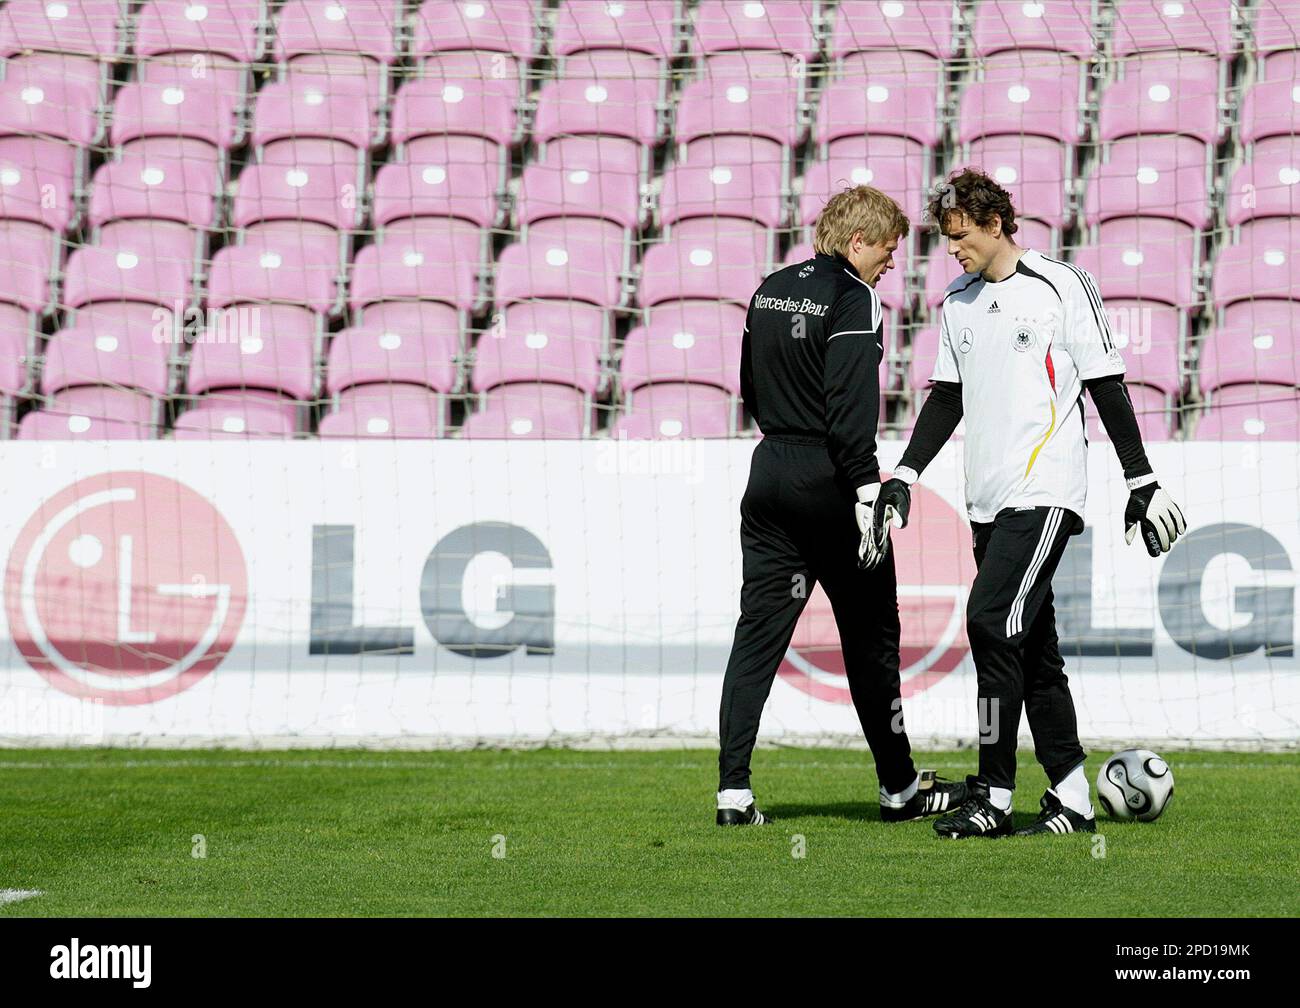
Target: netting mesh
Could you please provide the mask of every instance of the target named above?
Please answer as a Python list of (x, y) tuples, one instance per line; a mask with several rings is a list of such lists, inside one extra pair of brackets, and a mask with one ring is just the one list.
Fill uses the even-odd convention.
[[(914, 225), (877, 290), (886, 311), (881, 460), (894, 464), (929, 387), (943, 290), (961, 271), (921, 212), (929, 193), (957, 167), (981, 166), (1013, 194), (1020, 245), (1083, 266), (1097, 278), (1148, 449), (1179, 487), (1201, 539), (1154, 574), (1124, 559), (1109, 515), (1092, 522), (1056, 578), (1064, 654), (1125, 678), (1094, 690), (1086, 735), (1295, 741), (1293, 548), (1297, 479), (1300, 293), (1295, 261), (1300, 162), (1300, 7), (1292, 0), (982, 0), (750, 0), (293, 0), (7, 0), (0, 8), (0, 384), (4, 434), (63, 461), (34, 479), (43, 513), (101, 472), (97, 448), (67, 455), (60, 441), (234, 441), (240, 453), (141, 453), (133, 468), (173, 474), (221, 505), (237, 532), (192, 511), (181, 491), (123, 484), (166, 501), (152, 527), (178, 565), (165, 584), (229, 585), (246, 630), (201, 638), (218, 592), (204, 589), (165, 647), (138, 627), (169, 618), (143, 575), (144, 518), (131, 555), (114, 523), (69, 539), (69, 568), (47, 585), (18, 549), (49, 545), (10, 514), (9, 632), (29, 664), (95, 671), (95, 688), (54, 683), (72, 695), (158, 698), (144, 681), (208, 648), (168, 698), (223, 661), (220, 698), (146, 711), (123, 732), (202, 735), (213, 711), (222, 735), (502, 738), (704, 733), (712, 720), (739, 579), (732, 522), (756, 428), (739, 397), (739, 354), (747, 303), (766, 274), (811, 256), (812, 226), (829, 196), (868, 183), (896, 198)], [(970, 738), (969, 703), (922, 693), (955, 669), (969, 543), (956, 464), (946, 455), (926, 478), (948, 502), (899, 549), (916, 592), (904, 642), (905, 692), (938, 738)], [(790, 737), (852, 735), (838, 646), (821, 596), (810, 607), (780, 676), (803, 691), (764, 724)], [(178, 559), (240, 539), (249, 571)], [(265, 442), (336, 442), (341, 454), (263, 453)], [(393, 441), (437, 441), (426, 456), (365, 454)], [(78, 591), (103, 548), (118, 566), (92, 590)], [(67, 618), (63, 637), (36, 634), (41, 605)], [(385, 560), (364, 560), (355, 530), (384, 538)], [(462, 591), (485, 553), (511, 561)], [(30, 671), (11, 648), (11, 692), (29, 688)], [(190, 546), (166, 537), (198, 520)], [(1106, 439), (1087, 400), (1089, 437)], [(542, 440), (537, 456), (505, 442)]]

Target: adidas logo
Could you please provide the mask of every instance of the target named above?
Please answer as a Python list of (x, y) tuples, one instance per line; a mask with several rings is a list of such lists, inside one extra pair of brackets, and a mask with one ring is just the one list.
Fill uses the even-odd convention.
[(1000, 308), (995, 300), (988, 309), (986, 313), (990, 314), (995, 313), (1000, 313)]

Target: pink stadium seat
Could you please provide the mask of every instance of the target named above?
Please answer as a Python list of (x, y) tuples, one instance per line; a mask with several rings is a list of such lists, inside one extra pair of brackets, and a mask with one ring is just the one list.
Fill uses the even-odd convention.
[[(1168, 401), (1164, 393), (1158, 389), (1132, 382), (1126, 382), (1126, 388), (1133, 406), (1143, 443), (1164, 442), (1170, 440), (1170, 414)], [(1087, 437), (1091, 440), (1108, 443), (1109, 439), (1090, 395), (1084, 394), (1087, 425)]]
[(643, 211), (637, 173), (605, 171), (598, 162), (585, 168), (533, 163), (524, 168), (516, 204), (516, 221), (520, 228), (548, 218), (594, 217), (611, 221), (632, 232), (641, 227)]
[(212, 229), (218, 224), (217, 177), (208, 167), (196, 162), (169, 156), (129, 150), (118, 160), (104, 163), (95, 174), (89, 204), (89, 220), (92, 227), (98, 228), (111, 221), (138, 218), (171, 221), (203, 229)]
[(275, 59), (280, 62), (291, 61), (298, 57), (319, 54), (343, 54), (358, 56), (386, 65), (393, 63), (399, 54), (395, 38), (395, 28), (400, 15), (401, 0), (326, 0), (290, 0), (278, 10), (275, 40)]
[(247, 228), (259, 222), (280, 220), (317, 223), (328, 228), (344, 231), (359, 227), (362, 219), (362, 189), (355, 160), (327, 165), (307, 163), (290, 165), (280, 164), (248, 164), (237, 179), (230, 222), (237, 228)]
[(931, 0), (843, 0), (835, 9), (835, 18), (829, 53), (832, 58), (839, 58), (860, 50), (915, 50), (927, 53), (939, 59), (946, 59), (954, 54), (954, 10), (952, 5)]
[(327, 391), (333, 395), (353, 386), (377, 383), (398, 383), (422, 385), (447, 394), (456, 389), (461, 338), (458, 315), (446, 306), (435, 306), (446, 312), (445, 320), (438, 326), (430, 324), (414, 330), (399, 330), (367, 325), (345, 329), (333, 336), (328, 353)]
[[(998, 53), (981, 60), (983, 70), (978, 78), (987, 82), (1008, 83), (1012, 85), (1044, 81), (1058, 86), (1062, 100), (1072, 102), (1072, 113), (1078, 118), (1082, 114), (1086, 97), (1085, 76), (1088, 67), (1073, 58), (1060, 53), (1030, 50), (1024, 51), (1015, 50)], [(1083, 125), (1079, 124), (1080, 135), (1084, 130)], [(1015, 99), (1008, 95), (1009, 103)]]
[(187, 234), (153, 227), (148, 223), (129, 223), (114, 231), (113, 238), (103, 235), (99, 246), (80, 246), (69, 257), (63, 292), (63, 303), (73, 308), (103, 301), (142, 302), (172, 308), (190, 303), (194, 265), (194, 251)]
[(939, 330), (937, 326), (928, 326), (912, 332), (910, 359), (907, 378), (907, 387), (915, 392), (929, 388), (939, 350)]
[(1273, 51), (1262, 54), (1262, 60), (1259, 65), (1256, 79), (1261, 81), (1292, 80), (1300, 79), (1300, 48), (1277, 51)]
[(453, 307), (444, 303), (429, 301), (392, 301), (374, 303), (354, 312), (354, 325), (379, 331), (412, 334), (432, 334), (437, 339), (441, 339), (440, 332), (449, 331), (457, 334), (458, 347), (463, 348), (465, 341), (464, 329), (465, 317)]
[(1108, 147), (1103, 158), (1097, 162), (1087, 184), (1086, 219), (1090, 226), (1112, 218), (1135, 216), (1166, 217), (1199, 229), (1209, 228), (1212, 222), (1206, 178), (1204, 145), (1198, 140), (1186, 136), (1154, 137), (1147, 136), (1118, 141)]
[(1054, 77), (1037, 78), (1018, 73), (987, 75), (985, 79), (968, 85), (960, 100), (959, 142), (966, 143), (981, 137), (1003, 134), (1044, 136), (1069, 144), (1077, 142), (1080, 126), (1077, 110), (1077, 91), (1070, 81)]
[(876, 75), (865, 79), (855, 78), (832, 83), (822, 91), (817, 119), (816, 136), (818, 143), (826, 144), (842, 137), (861, 137), (865, 131), (873, 136), (890, 135), (905, 137), (929, 148), (939, 141), (937, 78), (908, 80), (892, 76)]
[(354, 311), (374, 303), (390, 300), (425, 300), (445, 302), (464, 312), (477, 311), (481, 298), (477, 273), (483, 260), (485, 234), (476, 226), (463, 220), (428, 218), (401, 222), (387, 229), (379, 241), (363, 248), (356, 254), (352, 275), (350, 302)]
[(1258, 82), (1247, 89), (1241, 107), (1240, 130), (1242, 142), (1248, 144), (1270, 137), (1293, 136), (1300, 132), (1300, 83), (1294, 79)]
[(1256, 221), (1242, 227), (1239, 240), (1234, 244), (1220, 247), (1212, 271), (1212, 292), (1216, 306), (1223, 307), (1242, 300), (1295, 298), (1300, 288), (1300, 258), (1296, 251), (1300, 246), (1300, 225), (1291, 218)]
[(158, 401), (150, 396), (128, 390), (93, 386), (82, 386), (63, 390), (41, 409), (30, 412), (20, 422), (18, 438), (22, 440), (142, 440), (157, 438), (159, 430), (160, 410)]
[(24, 51), (39, 51), (71, 54), (110, 60), (123, 51), (124, 41), (118, 30), (119, 22), (123, 21), (117, 0), (10, 0), (0, 12), (0, 57)]
[(1256, 7), (1254, 16), (1253, 37), (1256, 49), (1263, 58), (1263, 71), (1260, 79), (1297, 79), (1297, 64), (1300, 59), (1300, 32), (1297, 28), (1294, 11), (1290, 0), (1262, 0)]
[(249, 236), (242, 244), (225, 246), (213, 256), (209, 281), (209, 308), (222, 308), (242, 303), (299, 305), (319, 314), (334, 314), (338, 307), (337, 263), (328, 257), (322, 257), (319, 246), (307, 241), (295, 241), (282, 234), (262, 233)]
[(29, 365), (38, 358), (36, 336), (30, 313), (15, 305), (0, 303), (0, 396), (22, 395), (28, 391), (31, 381)]
[(447, 403), (443, 396), (424, 385), (399, 383), (382, 383), (354, 386), (341, 393), (334, 408), (321, 419), (319, 433), (321, 438), (387, 438), (407, 439), (438, 438), (444, 435), (447, 418)]
[(229, 98), (231, 104), (241, 115), (244, 111), (252, 85), (250, 65), (230, 61), (224, 57), (214, 57), (206, 53), (172, 53), (141, 61), (136, 64), (136, 81), (142, 83), (156, 83), (167, 87), (179, 81), (183, 84), (191, 80), (201, 80), (211, 89)]
[(258, 25), (267, 16), (263, 0), (206, 0), (202, 4), (189, 0), (148, 0), (140, 10), (136, 20), (134, 50), (136, 57), (145, 58), (174, 53), (200, 53), (223, 56), (237, 63), (252, 63), (260, 57)]
[(739, 379), (743, 318), (739, 328), (724, 331), (719, 329), (719, 313), (711, 313), (704, 306), (680, 310), (675, 318), (664, 312), (657, 312), (649, 324), (632, 330), (625, 341), (620, 370), (621, 386), (627, 393), (657, 382), (694, 382), (718, 386), (738, 397), (741, 393)]
[(735, 399), (729, 392), (711, 385), (669, 382), (642, 386), (630, 397), (626, 414), (617, 420), (610, 431), (611, 437), (634, 439), (710, 438), (731, 437), (737, 426), (737, 408)]
[[(926, 307), (933, 309), (942, 303), (947, 286), (955, 279), (963, 274), (962, 268), (946, 250), (946, 241), (941, 239), (929, 255), (927, 262), (924, 290)], [(1018, 244), (1024, 245), (1019, 229), (1015, 236)]]
[(59, 261), (60, 245), (45, 226), (24, 221), (0, 221), (0, 275), (5, 278), (0, 287), (0, 302), (13, 304), (42, 316), (49, 306), (49, 282)]
[(514, 305), (507, 309), (503, 324), (484, 335), (476, 344), (471, 389), (476, 392), (484, 392), (501, 385), (517, 382), (541, 382), (571, 385), (594, 397), (605, 385), (601, 358), (608, 338), (603, 312), (581, 304), (540, 304)]
[(1124, 76), (1105, 87), (1100, 100), (1099, 136), (1104, 142), (1135, 134), (1175, 134), (1194, 137), (1209, 146), (1214, 147), (1224, 137), (1219, 115), (1220, 68), (1215, 58), (1184, 53), (1158, 53), (1129, 59), (1122, 65)]
[(530, 229), (521, 241), (507, 247), (501, 252), (498, 263), (496, 292), (498, 303), (503, 304), (535, 298), (571, 299), (589, 302), (608, 309), (621, 308), (626, 302), (622, 279), (630, 267), (628, 241), (622, 228), (610, 221), (570, 219), (549, 221)]
[(1151, 217), (1117, 219), (1100, 225), (1096, 244), (1077, 249), (1072, 260), (1093, 275), (1104, 298), (1124, 298), (1159, 301), (1181, 307), (1191, 307), (1196, 301), (1195, 286), (1197, 246), (1195, 232), (1177, 221)]
[(665, 301), (717, 298), (747, 305), (768, 267), (771, 257), (771, 239), (765, 230), (757, 226), (737, 228), (736, 222), (725, 222), (725, 230), (712, 231), (687, 225), (679, 226), (667, 240), (649, 247), (643, 257), (639, 304), (650, 307)]
[(540, 40), (536, 34), (534, 12), (529, 0), (425, 0), (416, 15), (412, 48), (412, 57), (448, 50), (485, 50), (510, 54), (519, 60), (530, 61), (540, 52)]
[(668, 226), (693, 217), (735, 217), (753, 221), (770, 228), (780, 228), (786, 223), (780, 165), (746, 163), (731, 165), (721, 164), (710, 166), (695, 164), (674, 166), (664, 174), (659, 216), (661, 226)]
[(1046, 50), (1061, 53), (1082, 61), (1090, 60), (1094, 50), (1090, 0), (1055, 0), (1051, 2), (1024, 2), (1020, 0), (985, 0), (976, 11), (973, 31), (974, 55), (982, 57), (1009, 50), (1024, 54), (1032, 50)]
[(189, 359), (186, 388), (191, 395), (225, 388), (256, 389), (279, 392), (299, 401), (314, 398), (317, 386), (315, 366), (318, 350), (317, 328), (313, 319), (290, 306), (258, 306), (258, 311), (249, 314), (250, 324), (241, 328), (234, 339), (201, 337), (194, 343)]
[(48, 137), (82, 147), (95, 143), (100, 134), (97, 102), (87, 100), (84, 84), (54, 76), (42, 77), (35, 81), (25, 81), (21, 75), (9, 75), (0, 86), (0, 137), (15, 135)]
[(1228, 225), (1235, 227), (1253, 219), (1273, 217), (1294, 217), (1300, 214), (1300, 147), (1293, 152), (1272, 144), (1261, 144), (1256, 146), (1251, 160), (1241, 166), (1234, 172), (1227, 190), (1226, 207)]
[(803, 241), (791, 246), (787, 252), (781, 264), (777, 269), (790, 265), (803, 262), (814, 257), (815, 249), (812, 241)]
[(558, 76), (567, 79), (586, 79), (601, 82), (612, 79), (628, 79), (649, 81), (655, 83), (659, 100), (666, 102), (670, 80), (665, 60), (639, 52), (603, 49), (583, 51), (563, 58)]
[[(449, 134), (441, 136), (426, 136), (413, 140), (401, 149), (399, 158), (388, 163), (413, 163), (422, 167), (446, 167), (450, 173), (450, 166), (479, 166), (493, 179), (493, 193), (505, 192), (509, 165), (508, 150), (485, 138)], [(472, 192), (468, 201), (473, 202), (474, 198)], [(453, 205), (459, 206), (459, 200), (454, 200)], [(436, 172), (430, 175), (437, 178)]]
[(259, 91), (253, 120), (252, 141), (257, 148), (265, 148), (274, 143), (306, 139), (329, 140), (364, 152), (375, 142), (377, 134), (375, 98), (364, 78), (304, 74), (268, 84)]
[(604, 173), (614, 173), (632, 176), (642, 182), (646, 182), (649, 166), (648, 149), (634, 141), (618, 137), (579, 136), (558, 138), (538, 148), (538, 163), (569, 169), (599, 170)]
[(669, 60), (677, 54), (675, 23), (681, 19), (680, 4), (675, 0), (626, 0), (592, 3), (581, 0), (565, 0), (557, 12), (551, 47), (556, 56), (563, 57), (586, 50), (618, 50), (646, 54), (661, 60)]
[(383, 227), (397, 220), (410, 217), (442, 216), (459, 218), (487, 228), (497, 226), (502, 215), (498, 202), (499, 166), (488, 162), (448, 161), (433, 162), (421, 160), (402, 163), (390, 161), (376, 173), (374, 184), (374, 218), (376, 226)]
[(794, 148), (802, 140), (804, 129), (795, 113), (799, 87), (790, 78), (766, 78), (716, 77), (690, 82), (684, 87), (678, 105), (674, 140), (680, 145), (690, 145), (695, 141), (721, 134), (740, 135), (748, 141), (762, 138), (784, 149)]
[(286, 439), (302, 432), (302, 406), (279, 397), (253, 391), (242, 393), (224, 391), (220, 393), (204, 396), (176, 419), (172, 435), (175, 440), (198, 441), (252, 438)]
[(156, 340), (152, 328), (126, 325), (109, 325), (106, 319), (92, 316), (56, 333), (47, 344), (41, 378), (41, 392), (48, 396), (68, 387), (90, 385), (118, 386), (164, 396), (172, 391), (169, 370), (174, 344)]
[(517, 83), (509, 80), (464, 79), (447, 81), (431, 77), (421, 77), (409, 82), (399, 89), (392, 106), (392, 142), (400, 146), (422, 137), (444, 137), (449, 134), (470, 136), (489, 140), (503, 148), (511, 146), (520, 137), (516, 110)]
[(450, 51), (427, 55), (419, 62), (418, 77), (431, 81), (441, 88), (450, 85), (464, 86), (490, 82), (493, 90), (507, 95), (514, 101), (524, 98), (528, 87), (526, 65), (506, 54), (487, 51)]
[(209, 147), (215, 152), (228, 150), (239, 142), (242, 133), (235, 118), (240, 99), (212, 75), (202, 78), (194, 78), (187, 67), (169, 67), (156, 70), (147, 81), (137, 81), (120, 88), (114, 101), (111, 142), (118, 147), (143, 139), (164, 138), (169, 141), (190, 140)]
[(967, 156), (951, 167), (973, 165), (981, 167), (1009, 192), (1019, 215), (1018, 222), (1025, 216), (1040, 220), (1056, 231), (1068, 226), (1066, 195), (1068, 178), (1069, 148), (1056, 141), (1041, 137), (1004, 135), (978, 140), (971, 144)]
[(830, 144), (826, 158), (810, 165), (804, 177), (798, 224), (812, 225), (830, 197), (845, 188), (857, 185), (873, 185), (897, 199), (911, 220), (919, 220), (925, 199), (930, 154), (917, 143), (894, 136), (860, 136), (840, 138)]
[[(608, 357), (613, 336), (613, 320), (605, 310), (584, 302), (576, 301), (541, 300), (533, 302), (519, 302), (508, 307), (503, 314), (494, 317), (493, 323), (479, 339), (479, 346), (490, 340), (509, 339), (539, 342), (537, 337), (542, 336), (549, 341), (575, 339), (595, 348), (594, 352), (603, 360)], [(535, 380), (551, 381), (556, 379), (547, 378)]]
[(0, 139), (0, 219), (26, 221), (37, 224), (57, 233), (65, 232), (76, 219), (75, 193), (78, 180), (78, 164), (72, 148), (57, 142), (30, 137), (9, 136)]
[(857, 80), (869, 83), (920, 84), (934, 85), (941, 94), (945, 86), (943, 62), (935, 57), (926, 53), (903, 49), (881, 49), (855, 52), (839, 58), (833, 65), (833, 77), (837, 80)]
[[(4, 80), (14, 86), (16, 94), (30, 86), (42, 87), (53, 82), (58, 82), (61, 100), (65, 98), (72, 103), (66, 107), (98, 114), (104, 102), (108, 87), (109, 65), (91, 57), (18, 49), (6, 53), (0, 52)], [(49, 108), (58, 107), (59, 103), (51, 102)]]
[(472, 439), (578, 439), (587, 436), (591, 428), (591, 410), (589, 401), (584, 393), (569, 385), (533, 384), (514, 384), (501, 387), (486, 396), (481, 409), (467, 417), (461, 431), (461, 437)]
[(582, 134), (624, 137), (652, 147), (660, 139), (657, 108), (658, 83), (654, 81), (623, 79), (565, 79), (544, 83), (539, 96), (534, 131), (535, 142), (545, 143), (560, 136)]
[(1195, 436), (1198, 441), (1273, 441), (1292, 442), (1300, 440), (1300, 391), (1292, 386), (1278, 385), (1231, 385), (1218, 391), (1196, 424)]
[(1043, 222), (1030, 218), (1023, 219), (1018, 217), (1017, 222), (1018, 227), (1015, 237), (1017, 244), (1024, 248), (1033, 249), (1055, 257), (1060, 246), (1059, 233)]
[(1222, 324), (1202, 336), (1197, 372), (1200, 389), (1207, 394), (1222, 386), (1240, 383), (1267, 382), (1300, 386), (1300, 302), (1262, 300), (1257, 302), (1241, 302), (1227, 310)]
[(1207, 53), (1220, 58), (1227, 58), (1236, 50), (1236, 43), (1233, 36), (1235, 0), (1117, 0), (1112, 45), (1116, 58), (1153, 50), (1189, 50)]
[(805, 0), (779, 0), (740, 2), (736, 0), (702, 0), (695, 13), (695, 41), (698, 51), (706, 55), (732, 50), (770, 50), (810, 59), (816, 54), (818, 46), (813, 34), (813, 4)]
[(1182, 355), (1182, 324), (1179, 311), (1164, 304), (1108, 297), (1105, 303), (1107, 322), (1116, 347), (1121, 351), (1126, 369), (1126, 380), (1151, 386), (1171, 397), (1177, 397), (1183, 386), (1180, 362)]

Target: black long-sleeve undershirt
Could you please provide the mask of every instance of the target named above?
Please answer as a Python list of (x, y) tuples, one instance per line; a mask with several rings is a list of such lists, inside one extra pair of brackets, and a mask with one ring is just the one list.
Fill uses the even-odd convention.
[(1145, 452), (1132, 403), (1121, 375), (1108, 375), (1082, 382), (1084, 387), (1091, 395), (1104, 428), (1116, 450), (1126, 479), (1134, 479), (1149, 475), (1153, 472)]
[(964, 411), (961, 384), (954, 382), (935, 381), (919, 415), (907, 447), (898, 466), (911, 468), (918, 474), (922, 473), (948, 440), (962, 419)]

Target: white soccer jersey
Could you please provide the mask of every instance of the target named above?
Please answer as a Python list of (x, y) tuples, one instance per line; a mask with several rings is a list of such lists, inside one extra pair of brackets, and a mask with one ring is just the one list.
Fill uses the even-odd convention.
[(964, 273), (947, 288), (941, 314), (939, 354), (931, 380), (961, 383), (965, 424), (964, 461), (969, 520), (989, 523), (1005, 507), (1056, 506), (1083, 515), (1086, 496), (1086, 438), (1081, 381), (1124, 372), (1125, 366), (1111, 336), (1095, 281), (1085, 270), (1030, 250), (1023, 254), (1014, 273), (997, 283)]

